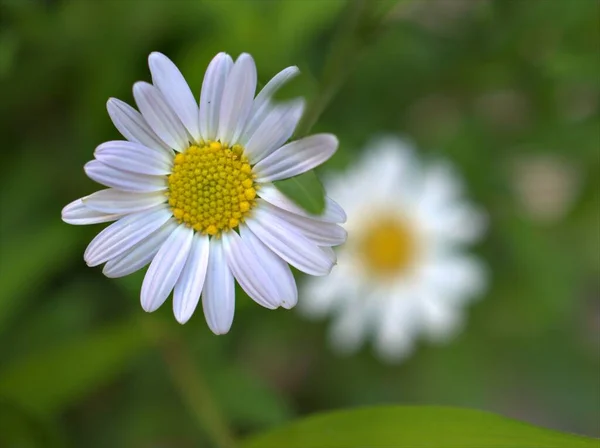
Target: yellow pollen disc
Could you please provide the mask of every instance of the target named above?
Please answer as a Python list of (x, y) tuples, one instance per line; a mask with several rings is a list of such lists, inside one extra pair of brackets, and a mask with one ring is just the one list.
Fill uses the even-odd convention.
[(168, 177), (168, 201), (174, 216), (177, 220), (198, 232), (210, 235), (215, 235), (237, 227), (255, 205), (256, 191), (252, 169), (247, 159), (243, 154), (243, 148), (237, 144), (231, 148), (223, 146), (218, 142), (206, 142), (200, 146), (193, 146), (175, 156), (172, 173)]
[(400, 274), (407, 269), (414, 259), (417, 251), (415, 236), (412, 228), (404, 221), (394, 218), (388, 218), (373, 223), (362, 236), (359, 243), (359, 249), (362, 261), (364, 262), (367, 269), (374, 275), (388, 277)]

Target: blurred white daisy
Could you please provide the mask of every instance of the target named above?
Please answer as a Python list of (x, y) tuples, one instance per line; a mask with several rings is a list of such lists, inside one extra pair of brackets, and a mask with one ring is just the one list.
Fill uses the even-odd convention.
[(275, 104), (272, 100), (273, 93), (299, 70), (295, 67), (287, 68), (275, 76), (255, 98), (257, 75), (253, 57), (244, 53), (234, 62), (228, 54), (220, 53), (209, 63), (202, 86), (199, 106), (183, 76), (170, 59), (157, 52), (148, 57), (153, 84), (142, 82), (134, 84), (133, 95), (141, 113), (119, 100), (112, 98), (107, 103), (108, 112), (115, 126), (128, 141), (108, 141), (95, 149), (95, 159), (85, 165), (85, 172), (92, 179), (108, 188), (74, 201), (62, 210), (62, 219), (69, 224), (89, 224), (116, 221), (97, 235), (85, 251), (84, 258), (89, 267), (105, 263), (103, 271), (108, 278), (125, 276), (150, 264), (141, 289), (141, 303), (144, 310), (151, 312), (159, 308), (173, 291), (173, 308), (176, 319), (183, 324), (192, 316), (201, 295), (205, 316), (210, 329), (217, 334), (228, 333), (234, 317), (234, 278), (252, 299), (266, 308), (293, 307), (297, 301), (296, 283), (287, 262), (306, 274), (327, 275), (336, 261), (331, 246), (343, 243), (346, 231), (336, 224), (345, 221), (345, 212), (330, 199), (322, 216), (310, 216), (278, 191), (271, 182), (301, 174), (323, 163), (337, 150), (338, 142), (335, 136), (328, 134), (313, 135), (287, 144), (303, 112), (303, 100)]
[(412, 149), (405, 143), (392, 137), (375, 141), (368, 146), (363, 157), (347, 173), (331, 176), (326, 183), (329, 192), (345, 209), (348, 215), (347, 226), (349, 240), (337, 250), (339, 264), (329, 277), (307, 280), (300, 303), (304, 312), (314, 316), (334, 315), (331, 333), (333, 346), (343, 352), (355, 351), (368, 336), (372, 335), (377, 352), (386, 360), (399, 360), (409, 355), (417, 338), (421, 333), (435, 341), (444, 341), (459, 329), (463, 316), (463, 306), (482, 292), (486, 283), (483, 266), (477, 259), (462, 252), (463, 246), (478, 240), (485, 226), (485, 217), (462, 197), (462, 186), (460, 180), (447, 163), (439, 163), (424, 167), (420, 166)]

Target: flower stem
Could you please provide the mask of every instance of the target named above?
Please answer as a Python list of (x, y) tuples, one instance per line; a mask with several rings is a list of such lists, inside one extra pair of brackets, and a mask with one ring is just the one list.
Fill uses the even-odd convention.
[(236, 442), (228, 423), (220, 411), (216, 402), (212, 396), (199, 368), (195, 364), (187, 346), (181, 339), (168, 332), (165, 325), (155, 320), (150, 319), (146, 316), (144, 324), (149, 335), (162, 355), (169, 374), (182, 399), (197, 422), (204, 430), (216, 448), (235, 448)]
[(331, 44), (329, 55), (323, 68), (318, 90), (307, 106), (306, 111), (297, 127), (295, 135), (298, 138), (307, 135), (342, 86), (357, 61), (365, 36), (360, 36), (361, 29), (368, 17), (370, 2), (366, 0), (350, 0), (341, 15), (340, 23)]

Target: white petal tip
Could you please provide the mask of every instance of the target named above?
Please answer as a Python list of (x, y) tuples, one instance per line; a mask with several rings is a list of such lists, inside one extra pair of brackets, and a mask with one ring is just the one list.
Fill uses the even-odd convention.
[(166, 57), (163, 53), (156, 51), (154, 51), (150, 53), (148, 59), (150, 61), (157, 60), (162, 58), (166, 58)]
[(118, 276), (114, 275), (109, 271), (107, 271), (103, 270), (102, 272), (105, 277), (110, 278), (119, 278)]
[(297, 303), (295, 302), (291, 302), (283, 301), (281, 304), (282, 307), (288, 310), (289, 310), (295, 307)]
[(186, 324), (189, 320), (189, 317), (185, 318), (184, 317), (175, 315), (175, 318), (178, 323), (182, 325)]
[(160, 307), (155, 305), (157, 304), (147, 303), (143, 300), (142, 299), (141, 305), (143, 310), (148, 313), (151, 313), (155, 311)]
[(138, 81), (133, 84), (133, 92), (140, 91), (140, 89), (144, 88), (144, 85), (147, 84), (146, 82), (142, 81)]
[(187, 323), (193, 315), (193, 311), (191, 312), (180, 309), (174, 309), (173, 311), (175, 319), (179, 324), (183, 325)]
[(88, 267), (92, 268), (97, 266), (101, 263), (97, 263), (96, 260), (91, 259), (84, 256), (84, 261)]
[(151, 70), (157, 69), (162, 64), (173, 64), (172, 62), (167, 56), (162, 53), (154, 51), (155, 52), (151, 52), (148, 58), (148, 64)]

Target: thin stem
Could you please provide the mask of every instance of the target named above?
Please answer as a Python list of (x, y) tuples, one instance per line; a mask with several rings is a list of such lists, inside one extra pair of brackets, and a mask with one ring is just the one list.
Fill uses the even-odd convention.
[(360, 21), (364, 16), (367, 6), (366, 0), (350, 0), (344, 12), (329, 52), (329, 57), (325, 63), (321, 77), (318, 92), (307, 106), (306, 111), (296, 130), (296, 137), (301, 137), (308, 134), (323, 112), (337, 93), (345, 81), (355, 61), (357, 50), (355, 46)]
[(363, 49), (385, 28), (389, 18), (388, 14), (401, 0), (390, 0), (378, 4), (372, 0), (349, 0), (340, 20), (340, 24), (333, 39), (329, 53), (329, 57), (325, 63), (322, 73), (317, 93), (307, 107), (305, 113), (297, 127), (295, 137), (299, 138), (307, 135), (344, 83), (358, 61)]
[(216, 448), (235, 448), (236, 444), (235, 439), (226, 420), (220, 411), (216, 402), (212, 396), (199, 368), (195, 365), (187, 347), (182, 340), (174, 336), (164, 329), (165, 325), (146, 317), (144, 324), (148, 333), (161, 353), (171, 378), (181, 397), (198, 423), (204, 429)]

